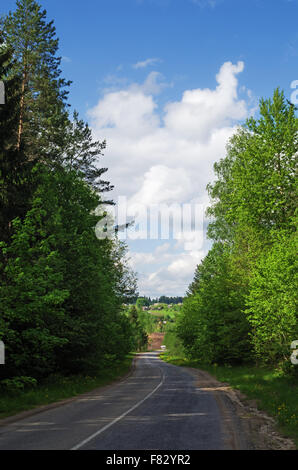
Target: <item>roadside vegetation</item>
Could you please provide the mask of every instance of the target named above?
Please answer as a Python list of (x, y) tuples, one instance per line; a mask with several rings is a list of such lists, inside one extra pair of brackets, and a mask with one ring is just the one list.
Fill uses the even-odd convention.
[(131, 369), (134, 354), (131, 353), (121, 360), (113, 362), (111, 366), (104, 368), (100, 368), (97, 373), (91, 376), (85, 375), (61, 376), (63, 375), (53, 374), (37, 384), (25, 383), (21, 380), (13, 380), (10, 385), (9, 392), (2, 392), (0, 395), (0, 420), (22, 412), (32, 410), (37, 407), (59, 402), (94, 390), (98, 388), (111, 384), (119, 379), (123, 378)]
[(228, 384), (233, 388), (242, 392), (247, 400), (252, 400), (256, 407), (260, 410), (265, 412), (274, 419), (277, 425), (277, 430), (284, 436), (293, 439), (298, 449), (298, 382), (296, 378), (285, 373), (282, 370), (268, 367), (258, 367), (254, 365), (244, 365), (238, 366), (211, 364), (202, 364), (198, 360), (186, 358), (180, 347), (179, 339), (173, 334), (166, 334), (164, 342), (167, 346), (167, 351), (161, 354), (161, 358), (167, 362), (179, 366), (195, 368), (203, 370), (208, 372), (218, 380)]
[(200, 368), (208, 371), (221, 381), (227, 382), (245, 394), (248, 398), (256, 400), (260, 408), (273, 416), (284, 433), (298, 441), (298, 364), (291, 344), (298, 340), (297, 285), (297, 154), (298, 121), (294, 106), (286, 100), (283, 91), (276, 89), (272, 99), (260, 100), (258, 119), (250, 118), (231, 139), (227, 147), (227, 156), (214, 165), (217, 180), (208, 186), (211, 204), (206, 214), (212, 219), (208, 228), (208, 237), (213, 240), (212, 248), (197, 267), (192, 282), (171, 330), (167, 332), (164, 341), (167, 347), (164, 359), (175, 364)]
[(213, 240), (212, 248), (198, 266), (184, 301), (181, 315), (177, 317), (176, 332), (183, 345), (187, 357), (207, 364), (230, 365), (234, 366), (246, 364), (278, 368), (288, 375), (298, 377), (298, 365), (290, 361), (292, 343), (298, 339), (297, 283), (297, 191), (298, 119), (293, 105), (287, 101), (282, 90), (276, 89), (272, 98), (260, 101), (258, 119), (250, 118), (234, 135), (227, 145), (227, 156), (214, 165), (216, 181), (208, 186), (211, 203), (207, 213), (211, 220), (208, 229), (208, 237)]
[(126, 245), (118, 240), (117, 236), (106, 238), (100, 224), (111, 202), (107, 196), (112, 187), (105, 177), (107, 169), (101, 165), (106, 142), (93, 141), (91, 130), (76, 111), (70, 115), (68, 97), (71, 82), (61, 77), (61, 58), (58, 54), (59, 42), (53, 22), (48, 20), (46, 11), (34, 0), (17, 0), (15, 10), (0, 19), (0, 80), (5, 83), (5, 104), (0, 107), (0, 339), (5, 345), (5, 365), (0, 365), (0, 416), (13, 413), (32, 405), (44, 403), (85, 391), (127, 371), (127, 355), (136, 348), (136, 328), (126, 315), (122, 305), (136, 296), (136, 278), (126, 262)]
[(131, 363), (130, 351), (147, 351), (150, 333), (163, 333), (168, 351), (165, 358), (173, 363), (203, 368), (257, 401), (260, 407), (275, 417), (284, 431), (297, 439), (298, 365), (290, 360), (292, 343), (298, 339), (297, 304), (297, 184), (298, 124), (295, 107), (288, 102), (280, 89), (276, 89), (272, 98), (260, 100), (258, 118), (251, 118), (236, 132), (227, 145), (227, 155), (214, 165), (216, 180), (208, 185), (210, 199), (208, 236), (213, 242), (212, 248), (197, 267), (185, 298), (163, 296), (158, 299), (138, 297), (136, 277), (126, 262), (127, 246), (115, 237), (110, 240), (94, 229), (103, 219), (110, 203), (107, 196), (112, 187), (105, 177), (107, 169), (100, 165), (107, 142), (94, 142), (90, 127), (75, 112), (70, 116), (68, 97), (70, 82), (61, 76), (61, 58), (58, 54), (59, 43), (53, 22), (47, 20), (47, 14), (35, 0), (17, 0), (15, 11), (0, 20), (0, 80), (5, 82), (6, 102), (0, 109), (0, 338), (5, 344), (6, 364), (0, 367), (0, 418), (35, 405), (48, 403), (84, 392), (126, 373)]

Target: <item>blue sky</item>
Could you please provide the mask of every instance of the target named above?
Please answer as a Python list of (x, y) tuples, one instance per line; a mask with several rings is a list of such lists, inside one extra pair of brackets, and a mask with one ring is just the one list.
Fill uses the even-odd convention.
[[(49, 19), (54, 19), (60, 41), (61, 54), (71, 59), (71, 63), (64, 63), (64, 74), (74, 81), (71, 100), (74, 105), (84, 112), (88, 103), (92, 104), (100, 92), (103, 80), (109, 75), (117, 75), (139, 80), (142, 76), (142, 70), (131, 70), (131, 65), (148, 58), (159, 58), (158, 70), (164, 74), (170, 82), (174, 81), (175, 87), (171, 94), (178, 96), (183, 89), (197, 87), (199, 81), (200, 87), (211, 86), (214, 82), (214, 76), (220, 64), (228, 60), (233, 62), (243, 60), (246, 66), (240, 80), (253, 90), (257, 96), (270, 94), (273, 88), (279, 85), (287, 91), (289, 84), (297, 75), (298, 41), (297, 19), (298, 7), (297, 0), (220, 0), (214, 2), (186, 0), (86, 0), (82, 2), (75, 0), (41, 0), (42, 4), (47, 11)], [(15, 7), (15, 0), (2, 0), (0, 10), (4, 13)], [(123, 67), (121, 75), (118, 70), (119, 66)]]
[[(291, 83), (298, 78), (298, 0), (86, 0), (82, 2), (74, 0), (39, 0), (47, 11), (49, 20), (54, 20), (60, 42), (63, 76), (72, 80), (70, 102), (90, 124), (99, 140), (108, 139), (103, 165), (109, 168), (109, 179), (115, 186), (114, 198), (127, 197), (129, 203), (158, 204), (207, 204), (206, 184), (213, 178), (212, 164), (224, 155), (226, 143), (235, 130), (235, 126), (256, 112), (259, 97), (270, 97), (276, 87), (281, 86), (289, 100), (292, 92)], [(210, 244), (204, 237), (203, 243), (197, 239), (188, 247), (180, 240), (148, 240), (128, 241), (133, 267), (140, 275), (140, 292), (149, 295), (183, 295), (192, 278), (195, 266), (206, 253)], [(15, 0), (1, 0), (0, 14), (15, 8)]]

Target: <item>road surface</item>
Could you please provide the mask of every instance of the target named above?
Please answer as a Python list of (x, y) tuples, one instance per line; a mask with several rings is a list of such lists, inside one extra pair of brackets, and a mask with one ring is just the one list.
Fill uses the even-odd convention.
[(245, 444), (238, 442), (234, 435), (239, 435), (237, 420), (232, 411), (220, 405), (211, 391), (200, 388), (196, 377), (189, 370), (166, 363), (160, 360), (156, 351), (137, 355), (133, 372), (125, 379), (114, 384), (81, 396), (67, 403), (38, 413), (21, 420), (0, 427), (0, 450), (214, 450), (245, 448)]

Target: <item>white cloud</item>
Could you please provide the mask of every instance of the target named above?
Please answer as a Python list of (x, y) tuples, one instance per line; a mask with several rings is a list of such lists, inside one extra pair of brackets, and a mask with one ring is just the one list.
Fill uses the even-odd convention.
[(149, 206), (155, 204), (160, 204), (165, 203), (170, 204), (174, 202), (183, 202), (191, 193), (190, 189), (192, 185), (190, 177), (182, 166), (179, 168), (173, 168), (163, 165), (153, 165), (144, 175), (144, 180), (140, 189), (135, 193), (131, 199), (131, 203), (137, 202)]
[(167, 128), (177, 135), (193, 140), (204, 142), (212, 137), (216, 131), (231, 125), (235, 121), (246, 118), (247, 110), (245, 101), (239, 101), (237, 94), (237, 80), (236, 75), (243, 71), (244, 65), (242, 61), (235, 65), (227, 61), (221, 68), (216, 77), (218, 84), (215, 90), (205, 89), (185, 90), (181, 101), (168, 104), (166, 108), (165, 124)]
[(147, 135), (156, 129), (159, 124), (159, 118), (154, 112), (157, 105), (154, 103), (153, 98), (137, 87), (132, 88), (134, 89), (122, 90), (115, 92), (107, 93), (97, 106), (90, 112), (90, 116), (94, 119), (94, 131), (102, 136), (111, 134), (111, 128), (116, 131), (115, 137), (129, 136), (131, 138), (136, 137), (140, 138), (143, 135)]
[(145, 68), (149, 66), (151, 66), (161, 62), (161, 59), (157, 58), (149, 58), (143, 61), (140, 61), (134, 64), (133, 67), (134, 68), (136, 69)]
[(194, 251), (186, 253), (180, 251), (170, 250), (171, 246), (168, 242), (158, 247), (151, 253), (142, 252), (136, 253), (131, 253), (130, 258), (130, 264), (133, 269), (138, 271), (139, 275), (139, 290), (141, 295), (158, 296), (166, 294), (175, 296), (185, 292), (194, 273), (196, 267), (206, 254), (204, 251)]
[(186, 253), (180, 252), (167, 257), (166, 261), (169, 265), (160, 268), (152, 272), (148, 275), (147, 273), (141, 273), (139, 284), (139, 291), (144, 295), (159, 296), (165, 294), (172, 296), (176, 296), (185, 293), (191, 280), (192, 280), (195, 269), (198, 263), (202, 260), (206, 253), (202, 251), (193, 251), (195, 252)]
[[(105, 93), (97, 105), (90, 112), (92, 127), (96, 138), (100, 140), (107, 139), (107, 147), (104, 165), (109, 168), (108, 176), (111, 183), (115, 185), (114, 198), (120, 195), (126, 196), (132, 204), (179, 204), (194, 200), (203, 204), (207, 202), (206, 185), (213, 180), (213, 164), (225, 155), (225, 148), (228, 140), (235, 131), (237, 125), (250, 115), (251, 93), (246, 89), (245, 100), (238, 97), (238, 75), (244, 70), (244, 62), (233, 63), (227, 62), (221, 66), (216, 78), (218, 85), (214, 88), (185, 90), (180, 100), (169, 102), (160, 110), (158, 105), (157, 94), (162, 91), (166, 84), (162, 76), (156, 72), (151, 72), (143, 84), (134, 84)], [(174, 258), (163, 258), (164, 267), (156, 269), (153, 258), (147, 256), (144, 262), (150, 264), (152, 272), (141, 279), (141, 284), (156, 290), (150, 294), (163, 293), (173, 293), (174, 285), (181, 286), (191, 282), (195, 265), (199, 257), (193, 257), (191, 262), (190, 251), (175, 253)], [(201, 232), (196, 240), (188, 240), (188, 249), (195, 253), (202, 248), (198, 244)], [(178, 283), (173, 278), (174, 270), (184, 276)], [(180, 242), (176, 245), (182, 250), (184, 245)], [(175, 293), (180, 295), (184, 293), (180, 290)], [(173, 245), (171, 240), (168, 252)]]

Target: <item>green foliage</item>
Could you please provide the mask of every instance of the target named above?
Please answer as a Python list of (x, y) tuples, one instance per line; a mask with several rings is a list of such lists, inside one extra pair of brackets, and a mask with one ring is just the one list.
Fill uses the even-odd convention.
[[(182, 303), (183, 299), (182, 297), (175, 297), (161, 296), (158, 301), (159, 303), (170, 304), (175, 304)], [(155, 303), (155, 301), (152, 302)], [(157, 300), (156, 301), (157, 303)]]
[(152, 314), (147, 311), (143, 311), (142, 309), (138, 309), (138, 318), (142, 327), (146, 332), (148, 334), (152, 333), (156, 331), (156, 321)]
[(148, 343), (148, 337), (143, 320), (141, 316), (141, 312), (133, 305), (128, 312), (128, 316), (132, 332), (132, 338), (133, 349), (140, 351), (146, 348)]
[(216, 219), (209, 226), (209, 234), (211, 238), (232, 241), (240, 227), (249, 227), (258, 236), (267, 238), (272, 230), (288, 229), (291, 225), (291, 220), (295, 213), (297, 198), (295, 173), (297, 160), (297, 142), (298, 120), (295, 116), (294, 107), (285, 100), (284, 93), (277, 89), (274, 93), (273, 100), (260, 100), (260, 117), (258, 121), (252, 118), (247, 121), (231, 139), (227, 148), (227, 156), (214, 166), (218, 178), (216, 182), (208, 187), (213, 204), (209, 209), (208, 214)]
[(1, 391), (5, 393), (15, 394), (19, 394), (19, 393), (24, 391), (27, 387), (31, 389), (36, 387), (37, 385), (37, 380), (31, 377), (21, 376), (19, 376), (14, 378), (2, 380), (0, 386)]
[(172, 356), (177, 356), (184, 357), (185, 355), (185, 350), (182, 343), (181, 339), (177, 336), (176, 325), (171, 323), (168, 327), (166, 331), (163, 343)]
[(145, 298), (143, 298), (139, 297), (136, 302), (136, 308), (138, 309), (142, 309), (142, 307), (147, 306), (149, 306), (149, 301)]
[(121, 310), (123, 295), (119, 285), (119, 271), (124, 272), (124, 261), (120, 270), (121, 258), (116, 261), (117, 243), (109, 240), (97, 240), (94, 228), (100, 217), (94, 215), (93, 211), (98, 204), (99, 198), (84, 181), (73, 172), (61, 170), (54, 173), (39, 165), (35, 170), (35, 176), (39, 182), (32, 201), (32, 209), (27, 213), (23, 222), (17, 219), (13, 223), (14, 233), (10, 246), (2, 243), (3, 265), (3, 282), (0, 288), (1, 301), (1, 317), (4, 322), (3, 338), (7, 347), (8, 362), (5, 368), (6, 374), (13, 375), (20, 373), (41, 377), (47, 375), (54, 370), (59, 370), (69, 373), (79, 373), (120, 358), (130, 350), (129, 330), (126, 318)]
[(295, 258), (296, 252), (296, 225), (297, 187), (296, 178), (298, 121), (293, 105), (286, 101), (284, 93), (277, 89), (272, 99), (260, 100), (260, 116), (258, 120), (252, 118), (240, 127), (227, 146), (227, 156), (213, 166), (218, 180), (207, 186), (212, 203), (207, 213), (212, 219), (208, 229), (208, 236), (214, 240), (214, 245), (197, 269), (183, 306), (182, 314), (178, 321), (177, 332), (189, 357), (207, 363), (232, 364), (254, 360), (281, 366), (284, 370), (288, 370), (290, 343), (298, 338), (296, 297), (297, 281)]
[(47, 12), (34, 0), (18, 0), (16, 4), (17, 8), (2, 19), (0, 23), (3, 39), (9, 46), (14, 59), (10, 68), (10, 78), (19, 77), (19, 87), (17, 118), (17, 128), (13, 138), (18, 149), (22, 146), (29, 161), (42, 162), (55, 167), (63, 166), (80, 172), (86, 181), (100, 192), (112, 190), (110, 183), (101, 179), (107, 168), (99, 168), (98, 160), (106, 146), (106, 141), (101, 143), (93, 140), (91, 130), (87, 124), (81, 119), (75, 110), (73, 116), (69, 116), (67, 99), (69, 86), (71, 82), (61, 78), (61, 59), (58, 55), (59, 40), (56, 36), (56, 31), (53, 21), (47, 21)]
[(38, 197), (34, 202), (23, 223), (17, 218), (13, 223), (14, 232), (10, 245), (1, 244), (2, 258), (7, 262), (2, 266), (3, 280), (0, 288), (1, 306), (1, 316), (4, 322), (4, 338), (7, 354), (7, 363), (4, 369), (10, 375), (23, 374), (39, 376), (50, 371), (53, 366), (53, 354), (57, 347), (61, 346), (65, 340), (59, 337), (59, 325), (63, 324), (64, 316), (63, 302), (70, 293), (60, 284), (63, 278), (61, 257), (55, 248), (55, 236), (47, 233), (44, 221), (47, 212), (42, 207), (41, 201)]
[(197, 280), (199, 279), (196, 292), (186, 298), (183, 304), (182, 315), (178, 317), (178, 334), (189, 357), (199, 359), (205, 363), (240, 363), (250, 358), (250, 348), (248, 338), (249, 325), (245, 316), (241, 310), (243, 293), (238, 281), (234, 276), (231, 264), (231, 252), (228, 246), (216, 242), (197, 270)]
[(87, 123), (80, 119), (78, 114), (75, 110), (72, 118), (69, 117), (65, 123), (65, 126), (58, 142), (57, 153), (56, 160), (61, 161), (63, 166), (71, 170), (75, 170), (81, 173), (84, 179), (98, 192), (105, 192), (113, 189), (109, 182), (102, 180), (102, 175), (107, 172), (107, 168), (100, 168), (98, 164), (98, 159), (103, 156), (103, 151), (106, 147), (106, 142), (93, 141), (92, 132)]
[(141, 297), (137, 297), (139, 298), (135, 300), (137, 301), (139, 299), (143, 302), (143, 306), (152, 306), (153, 304), (160, 303), (168, 305), (171, 304), (178, 304), (182, 303), (183, 299), (182, 297), (174, 297), (162, 296), (158, 298), (154, 299), (155, 298), (151, 299), (150, 297), (143, 296)]
[(289, 361), (291, 343), (298, 338), (297, 290), (297, 240), (294, 234), (290, 237), (285, 234), (279, 234), (274, 244), (260, 256), (253, 270), (250, 282), (250, 290), (246, 302), (247, 307), (246, 312), (253, 330), (252, 338), (255, 354), (259, 361), (263, 363), (275, 364), (281, 361)]
[[(110, 183), (101, 179), (107, 168), (101, 168), (98, 161), (106, 144), (93, 141), (90, 128), (75, 114), (69, 118), (66, 89), (70, 83), (61, 78), (60, 64), (62, 59), (57, 56), (58, 46), (54, 24), (46, 21), (46, 11), (34, 0), (18, 0), (16, 11), (1, 20), (1, 35), (6, 43), (0, 46), (0, 79), (6, 81), (6, 105), (0, 107), (0, 182), (1, 188), (0, 227), (0, 338), (6, 345), (6, 364), (0, 371), (3, 386), (20, 388), (24, 377), (40, 380), (54, 373), (67, 374), (94, 373), (119, 361), (132, 349), (135, 336), (131, 323), (123, 311), (122, 304), (136, 297), (136, 277), (126, 264), (126, 246), (115, 238), (100, 240), (96, 237), (95, 227), (103, 216), (103, 202), (99, 194), (111, 190)], [(138, 329), (138, 346), (142, 347), (146, 340), (143, 330)]]

